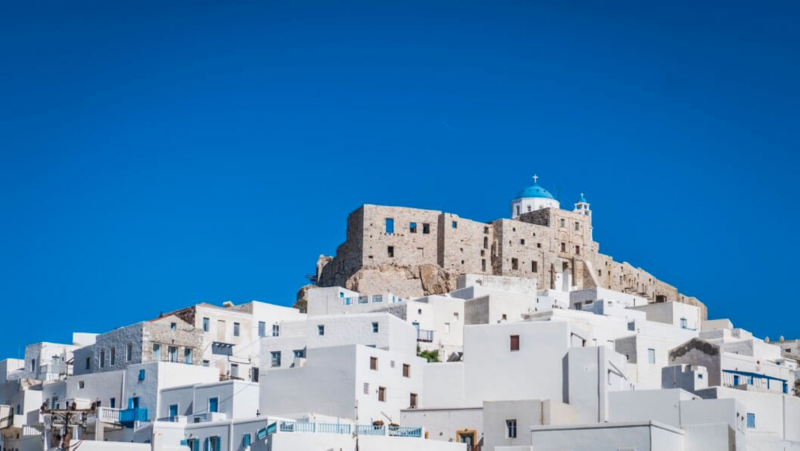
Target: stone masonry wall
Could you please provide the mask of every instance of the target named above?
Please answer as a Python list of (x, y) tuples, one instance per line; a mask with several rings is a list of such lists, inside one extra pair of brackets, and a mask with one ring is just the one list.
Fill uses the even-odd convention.
[[(487, 223), (469, 220), (450, 213), (410, 208), (365, 205), (349, 215), (347, 241), (338, 248), (335, 258), (321, 256), (318, 262), (317, 286), (340, 286), (366, 294), (391, 292), (403, 298), (443, 293), (455, 289), (457, 277), (466, 273), (535, 278), (539, 288), (554, 288), (559, 276), (569, 275), (573, 286), (580, 288), (601, 287), (645, 297), (653, 301), (677, 301), (699, 306), (705, 315), (705, 306), (695, 298), (681, 295), (676, 288), (657, 279), (642, 269), (599, 253), (599, 244), (592, 239), (592, 212), (583, 213), (551, 208), (521, 214), (518, 220), (502, 219)], [(390, 234), (386, 227), (386, 218), (393, 219), (394, 230)]]

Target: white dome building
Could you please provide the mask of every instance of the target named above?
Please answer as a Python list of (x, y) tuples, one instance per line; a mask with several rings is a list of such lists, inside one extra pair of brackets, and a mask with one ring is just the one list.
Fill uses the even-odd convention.
[(560, 203), (544, 188), (537, 184), (538, 176), (534, 176), (534, 184), (519, 192), (515, 199), (511, 203), (511, 219), (517, 219), (521, 214), (545, 208), (560, 208)]

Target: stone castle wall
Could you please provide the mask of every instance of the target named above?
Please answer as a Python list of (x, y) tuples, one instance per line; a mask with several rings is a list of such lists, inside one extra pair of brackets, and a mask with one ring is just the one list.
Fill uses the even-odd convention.
[[(364, 205), (349, 215), (347, 241), (338, 247), (335, 258), (321, 256), (317, 265), (317, 286), (340, 286), (367, 294), (391, 292), (404, 298), (443, 293), (455, 289), (457, 277), (465, 273), (534, 278), (540, 288), (563, 288), (565, 279), (578, 289), (600, 287), (645, 297), (653, 301), (677, 301), (700, 306), (705, 314), (705, 307), (694, 298), (681, 295), (676, 288), (625, 262), (616, 262), (611, 256), (599, 254), (599, 244), (592, 239), (592, 212), (583, 213), (550, 208), (524, 213), (517, 220), (501, 219), (488, 223), (474, 221), (440, 211), (388, 206)], [(386, 228), (386, 218), (393, 220), (394, 229), (390, 234)]]

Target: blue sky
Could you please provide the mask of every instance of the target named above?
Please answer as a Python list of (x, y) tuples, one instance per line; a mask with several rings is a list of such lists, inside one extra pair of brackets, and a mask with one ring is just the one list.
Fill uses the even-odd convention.
[(570, 204), (581, 191), (593, 205), (595, 237), (603, 252), (643, 268), (707, 304), (713, 318), (725, 317), (762, 336), (798, 336), (798, 307), (793, 295), (799, 253), (797, 195), (800, 52), (797, 2), (662, 2), (345, 2), (7, 2), (0, 8), (0, 298), (5, 320), (0, 355), (14, 357), (26, 343), (69, 340), (71, 331), (102, 332), (198, 302), (259, 300), (290, 305), (320, 253), (331, 254), (344, 239), (347, 214), (365, 202), (439, 209), (484, 222), (509, 215), (509, 200), (538, 173), (541, 183)]

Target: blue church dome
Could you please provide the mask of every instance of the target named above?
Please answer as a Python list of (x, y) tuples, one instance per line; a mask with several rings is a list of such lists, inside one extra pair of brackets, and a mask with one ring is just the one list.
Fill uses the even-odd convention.
[(537, 184), (528, 187), (518, 193), (515, 199), (528, 198), (544, 198), (548, 199), (555, 200), (553, 196), (544, 188)]
[(580, 193), (580, 195), (577, 202), (580, 203), (588, 203), (588, 202), (585, 198), (583, 193)]

